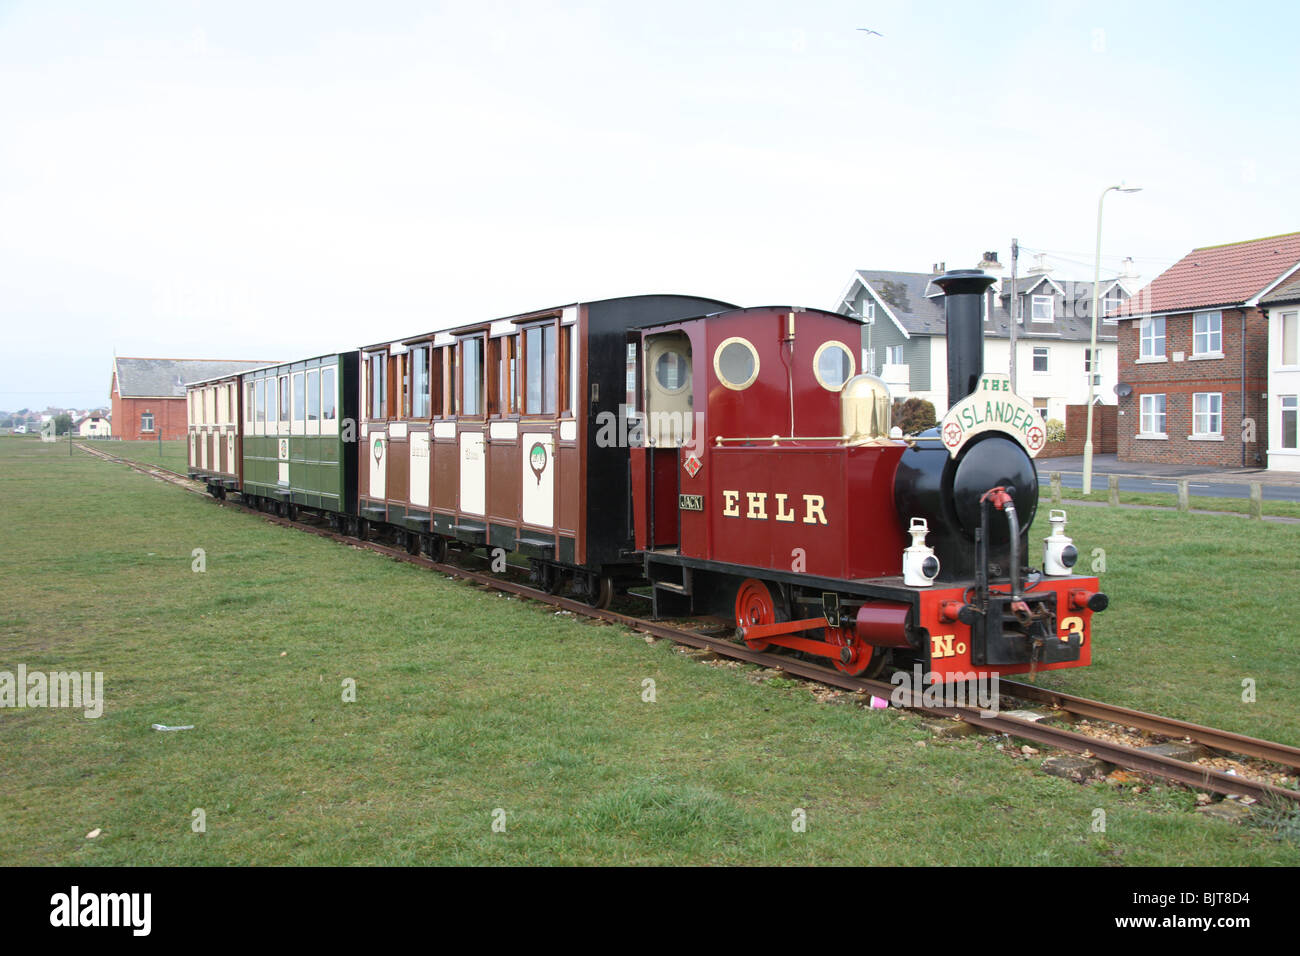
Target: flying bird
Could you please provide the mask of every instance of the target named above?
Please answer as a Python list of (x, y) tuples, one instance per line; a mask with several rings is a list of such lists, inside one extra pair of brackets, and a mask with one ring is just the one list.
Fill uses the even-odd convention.
[(858, 31), (862, 32), (866, 32), (869, 34), (883, 37), (883, 34), (873, 29), (865, 28), (857, 28)]

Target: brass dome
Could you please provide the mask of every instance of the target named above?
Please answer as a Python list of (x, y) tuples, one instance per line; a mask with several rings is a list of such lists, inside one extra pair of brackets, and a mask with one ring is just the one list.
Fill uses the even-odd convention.
[(890, 433), (892, 404), (888, 387), (879, 377), (864, 373), (850, 378), (841, 389), (841, 432), (849, 444), (891, 444)]

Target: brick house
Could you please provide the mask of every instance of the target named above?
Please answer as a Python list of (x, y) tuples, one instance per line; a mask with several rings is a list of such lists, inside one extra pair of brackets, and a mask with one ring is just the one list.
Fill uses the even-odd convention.
[(1264, 466), (1268, 429), (1267, 373), (1268, 322), (1260, 301), (1300, 269), (1300, 232), (1291, 234), (1195, 249), (1117, 309), (1119, 365), (1118, 454), (1120, 460), (1201, 465), (1213, 468)]
[(116, 437), (126, 440), (158, 439), (183, 441), (187, 434), (186, 383), (227, 375), (276, 363), (262, 360), (197, 360), (114, 357), (111, 387), (111, 419)]

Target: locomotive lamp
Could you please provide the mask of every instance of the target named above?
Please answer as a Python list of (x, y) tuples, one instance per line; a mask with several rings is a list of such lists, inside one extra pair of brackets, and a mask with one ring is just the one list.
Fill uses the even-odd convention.
[(1077, 560), (1078, 555), (1071, 538), (1064, 534), (1066, 519), (1066, 511), (1053, 509), (1048, 514), (1053, 533), (1044, 539), (1045, 548), (1043, 561), (1044, 573), (1049, 576), (1069, 576)]
[(914, 543), (904, 551), (903, 562), (903, 574), (904, 584), (911, 587), (929, 587), (938, 574), (940, 569), (939, 561), (932, 548), (925, 544), (925, 538), (929, 531), (926, 519), (918, 517), (912, 517), (908, 531)]

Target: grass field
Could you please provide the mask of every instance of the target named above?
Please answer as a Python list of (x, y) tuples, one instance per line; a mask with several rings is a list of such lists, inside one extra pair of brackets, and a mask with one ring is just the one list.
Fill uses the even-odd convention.
[[(1189, 507), (1194, 510), (1228, 512), (1245, 515), (1250, 514), (1250, 499), (1211, 497), (1192, 494), (1189, 499)], [(1178, 502), (1176, 493), (1119, 491), (1119, 500), (1122, 505), (1143, 505), (1176, 509)], [(1261, 514), (1269, 516), (1300, 518), (1300, 503), (1271, 500), (1266, 498), (1261, 501)], [(1097, 502), (1109, 502), (1109, 493), (1108, 489), (1094, 490), (1086, 495), (1079, 489), (1062, 488), (1062, 497), (1065, 501), (1078, 500)], [(1050, 489), (1045, 482), (1042, 489), (1045, 501), (1050, 494)]]
[[(99, 720), (71, 710), (0, 709), (5, 772), (0, 779), (0, 864), (589, 864), (1297, 864), (1300, 849), (1257, 828), (1240, 828), (1194, 814), (1191, 793), (1076, 786), (998, 753), (989, 739), (933, 740), (911, 715), (815, 701), (805, 686), (744, 668), (711, 667), (616, 627), (592, 625), (530, 602), (508, 599), (375, 554), (285, 529), (59, 445), (0, 440), (0, 581), (0, 669), (103, 671), (107, 703)], [(1085, 556), (1102, 546), (1113, 603), (1097, 632), (1094, 668), (1050, 675), (1051, 685), (1298, 743), (1300, 664), (1289, 636), (1288, 597), (1296, 592), (1298, 527), (1249, 525), (1239, 519), (1077, 508), (1069, 528)], [(1240, 703), (1240, 680), (1258, 681), (1258, 703)], [(190, 732), (155, 732), (152, 723), (196, 725)], [(1107, 832), (1091, 832), (1096, 808), (1106, 810)], [(655, 680), (656, 702), (642, 700), (645, 679)], [(205, 549), (206, 571), (193, 571), (195, 548)], [(193, 832), (194, 810), (204, 811), (206, 832)], [(356, 702), (343, 702), (346, 680), (356, 682)], [(799, 809), (806, 813), (806, 833), (790, 825)]]

